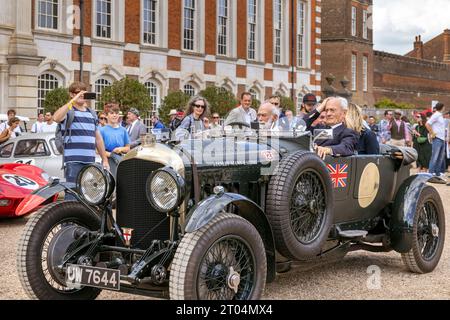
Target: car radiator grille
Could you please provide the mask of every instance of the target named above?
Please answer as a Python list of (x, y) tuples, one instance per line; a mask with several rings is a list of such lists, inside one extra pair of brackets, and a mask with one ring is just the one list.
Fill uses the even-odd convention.
[[(161, 164), (137, 159), (124, 161), (119, 165), (117, 173), (117, 213), (116, 211), (117, 222), (121, 228), (134, 228), (131, 244), (133, 248), (146, 249), (150, 246), (153, 240), (168, 240), (170, 237), (170, 221), (165, 213), (160, 213), (151, 205), (146, 196), (146, 182), (148, 178), (153, 171), (163, 167)], [(146, 233), (155, 228), (150, 234)], [(161, 223), (162, 219), (166, 221)]]

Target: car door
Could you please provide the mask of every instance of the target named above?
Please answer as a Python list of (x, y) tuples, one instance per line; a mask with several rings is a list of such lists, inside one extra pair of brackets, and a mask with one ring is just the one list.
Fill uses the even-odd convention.
[(51, 152), (51, 156), (46, 160), (46, 172), (52, 177), (59, 177), (59, 178), (64, 180), (64, 170), (62, 169), (63, 165), (63, 158), (62, 156), (57, 149), (56, 146), (54, 137), (51, 138), (47, 140), (49, 148)]

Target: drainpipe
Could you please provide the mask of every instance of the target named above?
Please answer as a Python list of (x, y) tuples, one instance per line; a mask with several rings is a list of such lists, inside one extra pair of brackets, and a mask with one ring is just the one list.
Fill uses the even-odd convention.
[(291, 61), (292, 68), (291, 71), (291, 82), (292, 86), (291, 91), (291, 98), (295, 103), (295, 60), (296, 62), (295, 55), (295, 37), (296, 33), (294, 29), (295, 25), (294, 20), (295, 16), (294, 11), (294, 0), (291, 0), (291, 56), (292, 54)]
[(84, 58), (83, 60), (84, 52), (84, 0), (80, 0), (80, 45), (78, 49), (79, 58), (80, 64), (80, 68), (79, 81), (83, 83), (83, 66)]

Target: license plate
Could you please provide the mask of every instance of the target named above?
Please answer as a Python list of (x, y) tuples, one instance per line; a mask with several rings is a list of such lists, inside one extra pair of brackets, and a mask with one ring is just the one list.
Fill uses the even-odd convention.
[(74, 265), (68, 265), (66, 273), (66, 283), (67, 287), (77, 289), (81, 288), (83, 286), (94, 287), (104, 289), (120, 291), (120, 271), (118, 270), (100, 268), (88, 266)]

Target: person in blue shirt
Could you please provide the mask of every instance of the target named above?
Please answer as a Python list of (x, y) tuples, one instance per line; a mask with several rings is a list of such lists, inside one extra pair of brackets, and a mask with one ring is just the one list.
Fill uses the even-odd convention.
[(159, 117), (155, 115), (152, 116), (152, 120), (153, 128), (156, 129), (164, 129), (166, 128), (164, 124), (160, 121)]
[(118, 165), (123, 155), (130, 151), (130, 141), (128, 133), (126, 129), (120, 125), (119, 120), (120, 115), (120, 111), (119, 107), (115, 106), (108, 111), (107, 116), (108, 122), (106, 126), (100, 128), (100, 132), (103, 138), (105, 145), (106, 152), (112, 173), (115, 178), (117, 171)]

